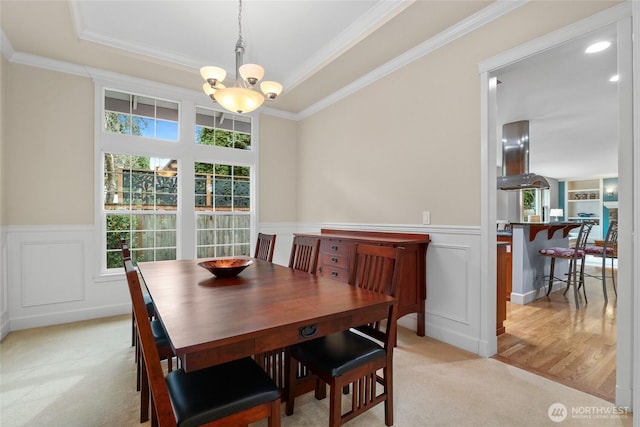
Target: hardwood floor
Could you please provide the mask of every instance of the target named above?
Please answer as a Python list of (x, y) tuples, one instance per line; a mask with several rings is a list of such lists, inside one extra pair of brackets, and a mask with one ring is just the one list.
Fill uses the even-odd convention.
[[(580, 309), (576, 310), (572, 288), (563, 296), (565, 285), (559, 282), (554, 285), (554, 292), (548, 297), (544, 297), (526, 305), (512, 304), (507, 301), (507, 318), (505, 322), (506, 332), (498, 337), (498, 353), (494, 358), (612, 402), (615, 402), (616, 370), (616, 298), (610, 278), (606, 279), (609, 302), (605, 304), (600, 279), (594, 278), (586, 278), (586, 287), (588, 303), (584, 305), (584, 298), (580, 292)], [(600, 268), (587, 267), (587, 272), (594, 275), (600, 275)]]

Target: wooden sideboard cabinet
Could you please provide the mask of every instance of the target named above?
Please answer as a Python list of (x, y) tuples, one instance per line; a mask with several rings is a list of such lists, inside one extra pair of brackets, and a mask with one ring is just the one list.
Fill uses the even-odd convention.
[(498, 274), (502, 274), (502, 270), (504, 270), (505, 283), (504, 292), (505, 300), (510, 302), (510, 297), (512, 290), (512, 236), (497, 236), (497, 241), (508, 244), (505, 248), (504, 258), (504, 262), (498, 270)]
[(428, 234), (418, 234), (321, 229), (321, 233), (296, 233), (295, 236), (308, 236), (320, 238), (320, 244), (316, 274), (344, 282), (348, 282), (351, 270), (354, 266), (356, 245), (360, 243), (405, 248), (402, 263), (401, 280), (401, 286), (399, 298), (399, 317), (412, 313), (417, 313), (417, 336), (425, 336), (426, 268), (426, 252), (430, 240)]

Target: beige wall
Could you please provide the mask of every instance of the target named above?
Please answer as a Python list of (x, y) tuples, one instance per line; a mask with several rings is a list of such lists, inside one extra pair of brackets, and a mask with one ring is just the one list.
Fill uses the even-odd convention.
[(259, 197), (259, 222), (295, 222), (297, 215), (297, 182), (296, 178), (297, 172), (297, 126), (296, 122), (262, 114), (260, 118), (259, 133), (260, 137), (258, 193)]
[(10, 106), (5, 113), (6, 122), (4, 164), (5, 178), (11, 184), (5, 186), (6, 224), (13, 225), (93, 224), (94, 220), (94, 191), (93, 84), (90, 79), (11, 63), (8, 67), (8, 87), (6, 105)]
[[(429, 210), (434, 225), (478, 225), (480, 221), (480, 82), (477, 63), (501, 52), (607, 8), (618, 2), (542, 2), (534, 1), (419, 60), (361, 91), (298, 123), (265, 115), (261, 117), (259, 186), (260, 222), (341, 222), (391, 224), (419, 224), (423, 211)], [(90, 224), (94, 222), (93, 85), (90, 79), (16, 64), (3, 62), (4, 106), (11, 105), (3, 114), (3, 148), (2, 167), (5, 180), (1, 201), (5, 209), (1, 223), (11, 225)]]
[(305, 120), (300, 124), (299, 147), (299, 222), (341, 222), (387, 224), (420, 224), (423, 210), (431, 211), (431, 224), (444, 225), (480, 225), (480, 80), (477, 67), (480, 62), (506, 50), (612, 6), (618, 2), (535, 2), (527, 4), (486, 26), (420, 59), (378, 82)]
[(8, 68), (8, 63), (4, 56), (0, 54), (0, 225), (5, 225), (6, 218), (5, 185), (6, 180), (4, 178), (5, 168), (4, 164), (5, 138), (5, 133), (6, 127), (4, 118), (6, 97), (7, 83), (6, 72)]
[[(9, 92), (3, 92), (2, 102), (12, 106), (5, 111), (3, 131), (3, 148), (7, 145), (1, 170), (10, 178), (11, 184), (2, 190), (2, 204), (7, 207), (3, 220), (10, 225), (92, 224), (94, 220), (94, 150), (93, 131), (94, 87), (91, 79), (7, 62), (3, 58), (3, 81), (9, 80)], [(261, 142), (259, 179), (260, 222), (296, 221), (296, 125), (294, 121), (262, 115), (260, 122), (260, 137)]]

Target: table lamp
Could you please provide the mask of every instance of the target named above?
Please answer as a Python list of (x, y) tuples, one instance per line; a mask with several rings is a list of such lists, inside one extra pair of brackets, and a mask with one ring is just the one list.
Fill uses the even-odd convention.
[(550, 217), (553, 217), (555, 222), (558, 222), (558, 217), (562, 217), (563, 215), (563, 209), (550, 209)]

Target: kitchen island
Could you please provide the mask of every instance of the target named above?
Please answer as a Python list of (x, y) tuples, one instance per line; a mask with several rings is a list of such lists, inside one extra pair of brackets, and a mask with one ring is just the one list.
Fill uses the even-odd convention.
[[(569, 247), (569, 232), (573, 229), (579, 227), (581, 223), (569, 222), (550, 222), (546, 223), (511, 223), (512, 235), (512, 282), (511, 303), (526, 304), (535, 300), (546, 294), (548, 284), (549, 264), (544, 257), (539, 254), (540, 249), (552, 247)], [(556, 262), (555, 277), (565, 277), (568, 270), (568, 261), (566, 262)]]

